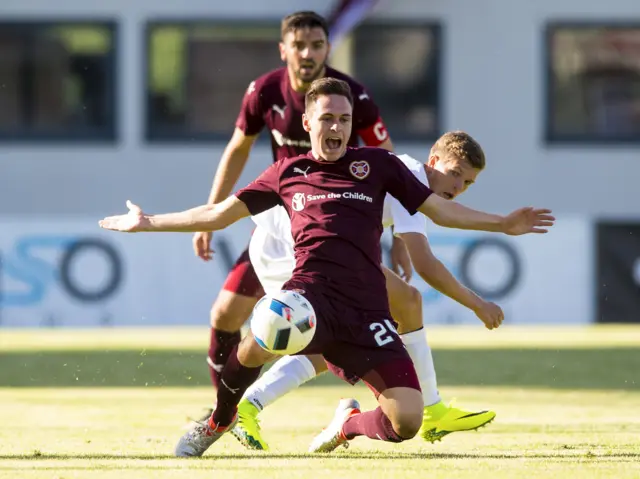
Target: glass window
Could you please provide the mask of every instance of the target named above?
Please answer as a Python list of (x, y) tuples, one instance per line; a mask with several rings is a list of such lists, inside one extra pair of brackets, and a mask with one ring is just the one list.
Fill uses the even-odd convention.
[(115, 24), (110, 22), (81, 22), (57, 23), (1, 22), (0, 27), (0, 140), (115, 140), (114, 115), (115, 94), (114, 89)]
[(278, 48), (280, 33), (279, 24), (223, 24), (195, 22), (191, 23), (153, 23), (148, 30), (147, 121), (147, 137), (151, 140), (206, 140), (227, 139), (232, 133), (244, 93), (252, 80), (281, 65)]
[(421, 140), (438, 137), (440, 129), (439, 113), (440, 81), (440, 30), (438, 26), (430, 24), (404, 23), (380, 23), (366, 22), (357, 28), (353, 35), (353, 56), (352, 61), (354, 78), (363, 83), (370, 92), (380, 108), (382, 116), (393, 140)]
[(626, 142), (640, 141), (640, 27), (595, 25), (564, 26), (552, 26), (548, 33), (549, 75), (547, 136), (550, 141)]

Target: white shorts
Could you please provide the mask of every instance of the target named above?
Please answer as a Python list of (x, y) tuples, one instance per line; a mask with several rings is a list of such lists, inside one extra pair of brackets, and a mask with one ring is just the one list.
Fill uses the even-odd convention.
[(258, 226), (254, 231), (249, 244), (249, 255), (251, 263), (262, 286), (266, 294), (274, 294), (282, 289), (282, 285), (291, 278), (295, 265), (295, 261), (292, 248), (289, 244), (276, 238), (270, 234), (263, 228)]

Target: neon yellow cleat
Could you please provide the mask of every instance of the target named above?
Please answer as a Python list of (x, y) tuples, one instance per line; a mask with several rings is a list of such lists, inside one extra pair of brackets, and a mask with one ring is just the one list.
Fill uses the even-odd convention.
[(488, 424), (495, 419), (496, 413), (492, 411), (471, 412), (456, 408), (451, 405), (447, 407), (441, 402), (424, 408), (423, 420), (419, 435), (425, 440), (432, 443), (442, 440), (442, 438), (453, 432), (469, 431), (475, 430)]
[(249, 449), (256, 450), (268, 450), (268, 445), (261, 437), (259, 421), (257, 417), (260, 412), (252, 403), (245, 399), (238, 404), (238, 420), (235, 426), (230, 433), (244, 446)]

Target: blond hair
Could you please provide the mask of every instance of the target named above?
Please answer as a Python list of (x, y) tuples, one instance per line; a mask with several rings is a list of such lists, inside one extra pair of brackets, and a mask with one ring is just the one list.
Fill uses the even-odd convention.
[(472, 167), (479, 170), (484, 169), (486, 163), (484, 151), (478, 142), (470, 135), (463, 131), (454, 131), (446, 133), (439, 138), (432, 147), (430, 154), (439, 156), (444, 159), (448, 157), (452, 156), (460, 160), (465, 161)]

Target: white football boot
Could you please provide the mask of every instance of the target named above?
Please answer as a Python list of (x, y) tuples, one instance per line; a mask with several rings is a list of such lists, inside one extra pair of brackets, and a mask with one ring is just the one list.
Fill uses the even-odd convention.
[(354, 399), (341, 399), (332, 420), (324, 430), (314, 438), (309, 448), (308, 452), (312, 453), (323, 452), (331, 452), (341, 445), (346, 448), (348, 447), (348, 442), (342, 432), (343, 425), (350, 416), (360, 413), (360, 404)]
[(237, 413), (230, 425), (222, 428), (221, 427), (211, 428), (208, 420), (194, 422), (190, 429), (181, 437), (175, 448), (174, 454), (178, 457), (198, 457), (203, 455), (209, 447), (227, 432), (233, 429), (237, 421)]

